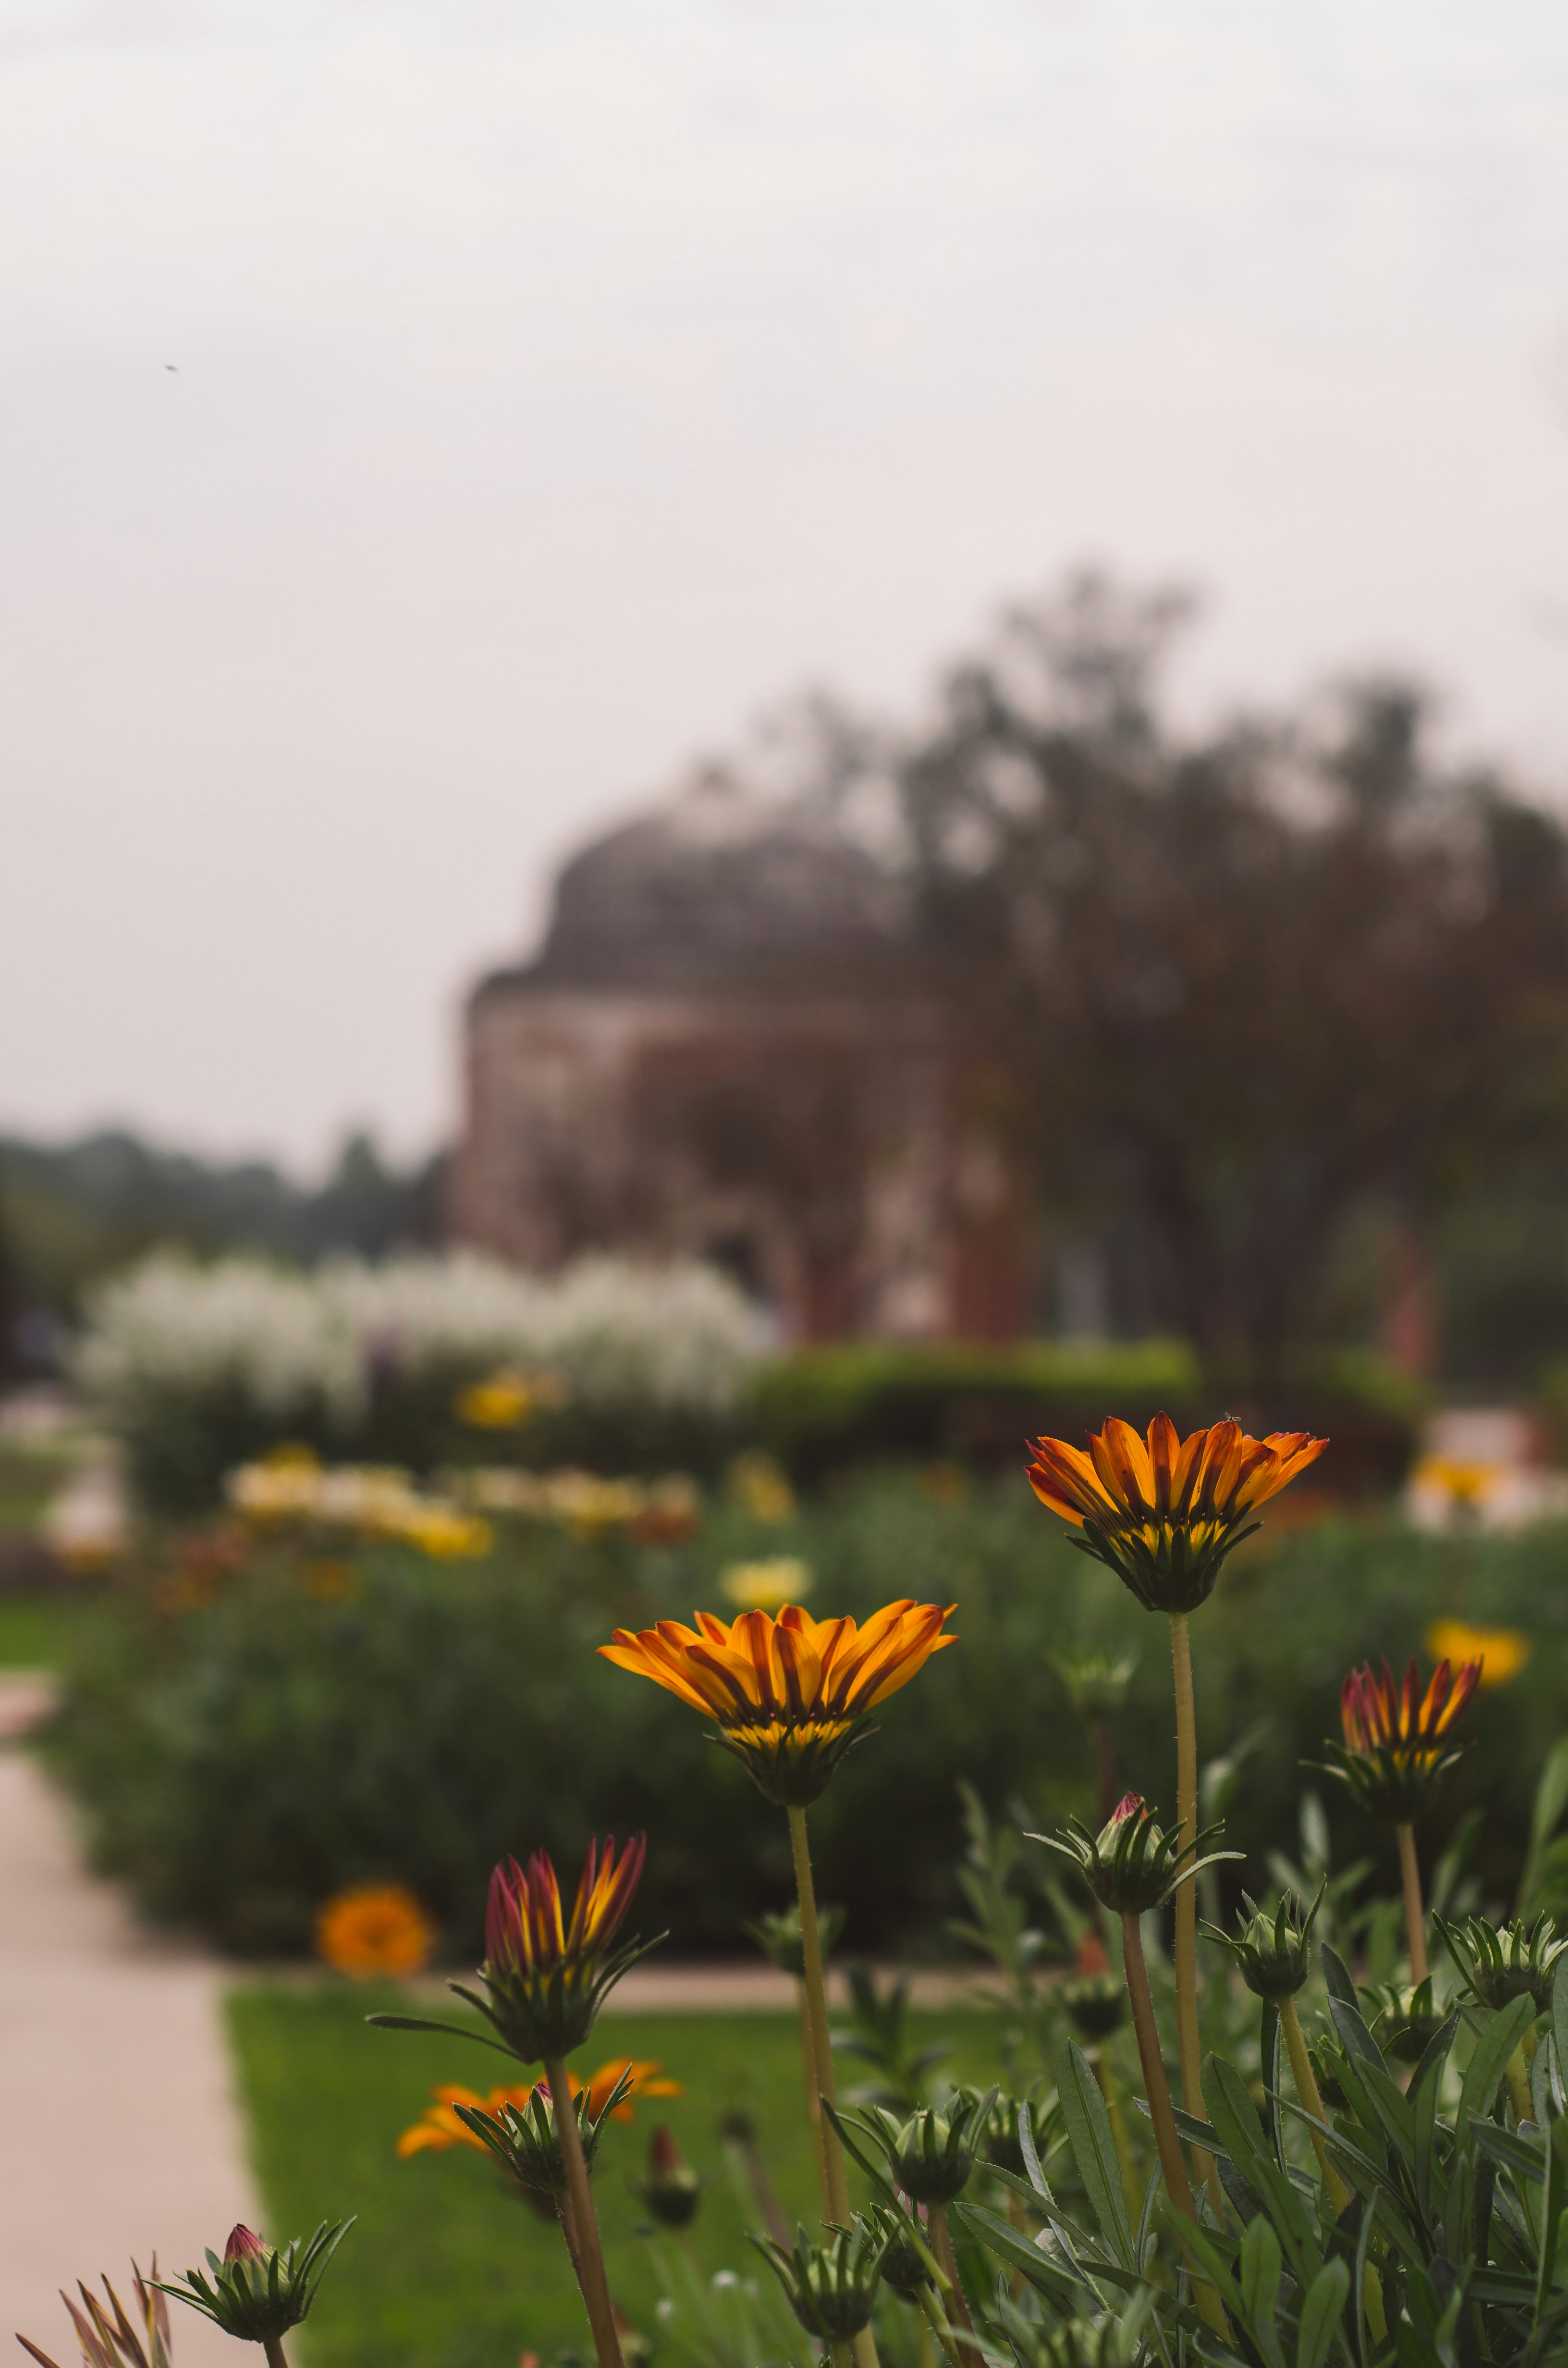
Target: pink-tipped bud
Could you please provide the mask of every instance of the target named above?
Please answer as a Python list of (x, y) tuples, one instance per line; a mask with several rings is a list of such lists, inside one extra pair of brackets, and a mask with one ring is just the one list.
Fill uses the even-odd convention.
[(225, 2265), (243, 2260), (266, 2258), (268, 2248), (261, 2237), (243, 2224), (237, 2224), (232, 2231), (226, 2244), (223, 2256)]
[(1119, 1827), (1130, 1819), (1139, 1816), (1145, 1813), (1142, 1797), (1129, 1791), (1116, 1805), (1108, 1823), (1110, 1827)]
[(667, 2125), (660, 2123), (653, 2132), (649, 2151), (649, 2168), (652, 2175), (660, 2176), (683, 2170), (686, 2165), (673, 2134)]
[(1085, 1933), (1078, 1945), (1075, 1961), (1075, 1973), (1081, 1976), (1095, 1976), (1109, 1971), (1109, 1961), (1102, 1941), (1097, 1932), (1090, 1930)]

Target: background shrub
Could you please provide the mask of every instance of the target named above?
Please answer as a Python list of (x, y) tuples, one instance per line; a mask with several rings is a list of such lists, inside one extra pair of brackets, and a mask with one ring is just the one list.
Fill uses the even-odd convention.
[[(497, 1855), (543, 1845), (574, 1864), (592, 1831), (647, 1829), (652, 1844), (640, 1922), (687, 1950), (735, 1948), (741, 1919), (790, 1896), (786, 1826), (679, 1702), (597, 1658), (611, 1627), (723, 1605), (717, 1577), (726, 1561), (760, 1552), (801, 1554), (816, 1571), (814, 1610), (866, 1611), (901, 1594), (957, 1603), (958, 1645), (878, 1713), (881, 1732), (853, 1752), (812, 1817), (823, 1894), (854, 1900), (849, 1946), (898, 1948), (958, 1907), (952, 1872), (963, 1848), (957, 1781), (967, 1777), (994, 1810), (1021, 1795), (1039, 1820), (1095, 1807), (1090, 1756), (1050, 1656), (1077, 1642), (1126, 1643), (1140, 1663), (1115, 1738), (1120, 1774), (1169, 1809), (1173, 1782), (1166, 1627), (1062, 1539), (1017, 1480), (933, 1504), (913, 1473), (849, 1482), (766, 1533), (732, 1508), (679, 1550), (519, 1531), (483, 1563), (435, 1565), (393, 1547), (326, 1562), (275, 1548), (227, 1578), (186, 1549), (121, 1591), (82, 1639), (48, 1748), (85, 1807), (100, 1862), (127, 1876), (153, 1912), (194, 1922), (237, 1951), (303, 1949), (316, 1905), (345, 1884), (391, 1877), (408, 1882), (440, 1919), (455, 1954), (474, 1952), (485, 1876)], [(1232, 1840), (1256, 1855), (1236, 1876), (1256, 1889), (1267, 1880), (1261, 1852), (1294, 1831), (1301, 1769), (1336, 1727), (1338, 1682), (1353, 1659), (1407, 1656), (1439, 1613), (1527, 1630), (1536, 1651), (1511, 1686), (1480, 1695), (1469, 1722), (1474, 1741), (1422, 1847), (1436, 1846), (1472, 1801), (1487, 1804), (1478, 1860), (1493, 1895), (1512, 1894), (1540, 1760), (1561, 1727), (1568, 1664), (1568, 1531), (1453, 1543), (1365, 1520), (1269, 1532), (1242, 1550), (1194, 1627), (1203, 1754), (1256, 1738), (1228, 1814)], [(1324, 1778), (1318, 1781), (1341, 1856), (1391, 1857), (1385, 1840)]]

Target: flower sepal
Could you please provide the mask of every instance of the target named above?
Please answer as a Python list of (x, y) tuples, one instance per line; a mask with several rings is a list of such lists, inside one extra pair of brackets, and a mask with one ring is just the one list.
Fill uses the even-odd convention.
[(1118, 1916), (1137, 1916), (1163, 1907), (1179, 1888), (1210, 1864), (1244, 1857), (1239, 1850), (1211, 1850), (1206, 1847), (1223, 1834), (1222, 1821), (1204, 1828), (1184, 1848), (1178, 1831), (1166, 1834), (1141, 1796), (1128, 1793), (1096, 1836), (1073, 1817), (1062, 1836), (1028, 1835), (1068, 1859), (1078, 1870), (1099, 1903)]

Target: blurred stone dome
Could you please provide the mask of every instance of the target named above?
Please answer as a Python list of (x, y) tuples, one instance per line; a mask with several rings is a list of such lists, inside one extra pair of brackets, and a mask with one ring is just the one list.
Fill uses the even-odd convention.
[(908, 904), (897, 882), (817, 806), (757, 799), (721, 777), (701, 778), (678, 796), (593, 843), (565, 865), (557, 881), (551, 922), (532, 976), (541, 985), (692, 985), (765, 973), (884, 966), (909, 952)]

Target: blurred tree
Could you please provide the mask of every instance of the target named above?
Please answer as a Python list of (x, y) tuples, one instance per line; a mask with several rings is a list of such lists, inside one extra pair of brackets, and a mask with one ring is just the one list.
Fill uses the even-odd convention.
[(970, 1019), (1011, 1081), (1004, 1120), (1049, 1201), (1132, 1219), (1157, 1247), (1168, 1316), (1206, 1350), (1267, 1380), (1311, 1332), (1316, 1294), (1345, 1223), (1372, 1198), (1419, 1224), (1514, 1161), (1562, 1144), (1568, 1131), (1568, 870), (1562, 829), (1494, 777), (1449, 775), (1429, 753), (1425, 700), (1407, 684), (1373, 680), (1351, 688), (1327, 717), (1244, 723), (1191, 742), (1174, 735), (1156, 705), (1157, 665), (1189, 605), (1181, 595), (1130, 596), (1085, 576), (1058, 598), (1012, 614), (994, 646), (950, 673), (935, 725), (903, 757), (903, 801), (932, 944), (960, 958), (974, 981)]

